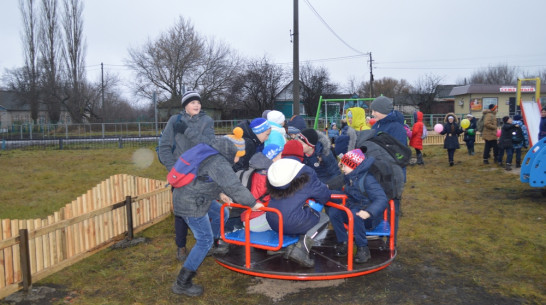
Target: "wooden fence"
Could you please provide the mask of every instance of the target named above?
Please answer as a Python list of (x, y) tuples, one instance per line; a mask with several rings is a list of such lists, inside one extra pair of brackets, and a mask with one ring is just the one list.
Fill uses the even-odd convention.
[[(436, 133), (432, 131), (428, 131), (428, 135), (423, 141), (423, 145), (443, 145), (445, 137), (445, 135), (441, 135)], [(482, 140), (481, 134), (477, 133), (476, 136), (475, 143), (484, 143), (483, 138)], [(463, 144), (465, 143), (463, 140), (464, 135), (462, 133), (459, 137), (459, 143)]]
[(81, 260), (125, 238), (126, 234), (132, 237), (133, 230), (140, 231), (168, 217), (172, 210), (171, 188), (165, 188), (167, 182), (121, 174), (112, 176), (45, 219), (14, 220), (0, 219), (0, 299), (21, 289), (28, 289), (31, 284)]

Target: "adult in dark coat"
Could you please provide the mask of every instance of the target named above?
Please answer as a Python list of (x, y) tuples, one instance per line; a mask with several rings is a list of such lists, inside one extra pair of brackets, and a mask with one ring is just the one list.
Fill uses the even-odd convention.
[(452, 166), (454, 165), (454, 154), (456, 150), (460, 148), (459, 140), (459, 136), (463, 131), (459, 125), (458, 119), (454, 113), (447, 113), (444, 119), (443, 129), (440, 135), (446, 135), (444, 142), (444, 148), (447, 149), (449, 165)]

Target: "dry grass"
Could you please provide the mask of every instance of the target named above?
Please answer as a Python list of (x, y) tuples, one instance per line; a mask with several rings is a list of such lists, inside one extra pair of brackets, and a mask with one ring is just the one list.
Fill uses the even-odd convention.
[[(546, 304), (546, 260), (544, 255), (546, 248), (545, 201), (540, 189), (534, 189), (519, 181), (519, 175), (507, 172), (495, 165), (481, 165), (481, 153), (482, 145), (478, 145), (476, 156), (467, 156), (464, 149), (458, 150), (455, 157), (456, 165), (449, 168), (446, 153), (441, 147), (424, 147), (426, 166), (412, 166), (408, 168), (408, 180), (404, 194), (400, 224), (398, 255), (394, 264), (379, 273), (348, 280), (338, 287), (304, 290), (287, 296), (277, 303), (324, 304), (361, 303), (366, 300), (375, 304), (479, 304), (484, 303), (511, 304), (517, 303)], [(174, 295), (169, 291), (181, 265), (174, 258), (173, 222), (171, 218), (139, 234), (148, 239), (147, 243), (124, 249), (107, 249), (36, 284), (54, 286), (64, 293), (66, 299), (59, 299), (58, 303), (70, 302), (78, 304), (170, 304), (184, 302), (195, 304), (264, 304), (274, 302), (268, 297), (246, 291), (259, 280), (233, 272), (218, 266), (212, 258), (207, 258), (201, 267), (195, 281), (205, 286), (205, 296), (192, 299)], [(3, 216), (29, 218), (47, 215), (112, 174), (123, 173), (163, 179), (165, 172), (156, 160), (149, 168), (136, 167), (131, 160), (133, 152), (130, 148), (113, 150), (28, 152), (22, 151), (1, 152), (0, 166), (5, 174), (0, 178), (0, 207)]]

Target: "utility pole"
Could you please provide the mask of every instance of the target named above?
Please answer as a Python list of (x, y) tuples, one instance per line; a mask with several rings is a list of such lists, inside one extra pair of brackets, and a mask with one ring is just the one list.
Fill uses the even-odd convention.
[[(105, 112), (104, 111), (104, 75), (103, 64), (101, 61), (101, 93), (102, 97), (101, 104), (101, 111)], [(104, 113), (103, 114), (104, 116)]]
[(369, 52), (369, 57), (370, 75), (370, 98), (372, 98), (376, 95), (374, 95), (373, 84), (374, 79), (373, 74), (373, 68), (372, 64), (373, 62), (372, 58), (372, 54), (373, 53)]
[(299, 72), (299, 38), (298, 3), (299, 0), (293, 0), (294, 11), (293, 14), (293, 25), (294, 29), (293, 38), (293, 115), (300, 115), (300, 95)]

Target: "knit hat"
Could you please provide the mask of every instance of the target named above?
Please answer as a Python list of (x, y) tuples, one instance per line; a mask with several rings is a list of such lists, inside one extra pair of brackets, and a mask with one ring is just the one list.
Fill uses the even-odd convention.
[(360, 149), (354, 149), (344, 154), (341, 160), (341, 163), (351, 168), (351, 169), (355, 169), (357, 167), (365, 160), (365, 156), (362, 150)]
[(378, 112), (382, 114), (388, 114), (394, 109), (393, 106), (393, 102), (391, 99), (384, 96), (380, 96), (376, 98), (373, 101), (370, 106), (372, 110)]
[(465, 116), (469, 117), (475, 117), (470, 113)]
[(267, 177), (269, 182), (273, 187), (282, 189), (287, 188), (303, 167), (305, 165), (293, 159), (281, 159), (281, 160), (274, 162), (269, 168), (267, 172)]
[(303, 147), (301, 142), (297, 140), (290, 140), (288, 141), (287, 141), (282, 152), (282, 158), (293, 157), (297, 158), (300, 162), (303, 162), (304, 155), (303, 151)]
[(197, 100), (201, 102), (201, 98), (199, 94), (195, 91), (187, 91), (182, 97), (181, 104), (182, 102), (182, 108), (185, 108), (191, 101), (196, 100)]
[(492, 111), (496, 111), (497, 109), (497, 105), (491, 104), (489, 104), (488, 109)]
[(269, 144), (267, 145), (266, 145), (262, 151), (262, 152), (267, 158), (271, 160), (273, 159), (283, 151), (281, 147), (279, 145), (273, 144)]
[(508, 116), (504, 116), (502, 119), (503, 123), (507, 123), (507, 121), (511, 118)]
[(305, 129), (299, 134), (299, 138), (305, 143), (310, 146), (315, 147), (318, 141), (318, 135), (316, 131), (314, 129), (308, 128), (309, 129)]
[(271, 127), (267, 120), (263, 118), (257, 118), (253, 120), (252, 120), (250, 124), (250, 127), (254, 133), (256, 135), (264, 132), (271, 128)]
[(244, 132), (242, 128), (238, 127), (237, 127), (233, 129), (233, 134), (231, 135), (227, 135), (223, 136), (228, 139), (234, 144), (238, 151), (237, 150), (236, 156), (241, 157), (245, 155), (246, 154), (245, 147), (245, 142), (243, 138), (242, 139), (243, 135)]
[(271, 110), (265, 110), (262, 112), (262, 116), (261, 117), (265, 119), (267, 119), (267, 116), (270, 111), (271, 113)]
[(520, 121), (522, 118), (522, 116), (518, 114), (517, 114), (513, 116), (513, 120), (515, 120)]
[(285, 121), (285, 116), (282, 112), (275, 110), (271, 110), (267, 115), (267, 120), (275, 123), (282, 126)]
[(295, 115), (288, 121), (287, 126), (288, 126), (287, 131), (288, 134), (298, 134), (303, 130), (307, 128), (306, 125), (305, 121), (302, 116), (296, 115)]

